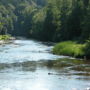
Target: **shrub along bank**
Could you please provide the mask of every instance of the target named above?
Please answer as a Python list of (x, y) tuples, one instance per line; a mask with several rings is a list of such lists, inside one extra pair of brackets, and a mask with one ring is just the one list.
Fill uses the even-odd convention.
[(0, 35), (0, 40), (8, 40), (12, 37), (10, 35)]
[(52, 51), (54, 54), (63, 55), (71, 56), (75, 57), (79, 57), (82, 58), (80, 57), (85, 58), (89, 58), (90, 54), (90, 47), (89, 49), (90, 45), (90, 41), (86, 42), (88, 43), (80, 44), (76, 43), (78, 42), (70, 41), (63, 41), (65, 42), (61, 42), (55, 45)]
[(13, 41), (14, 39), (15, 41), (15, 38), (10, 36), (11, 35), (0, 35), (0, 45), (5, 44), (12, 43)]

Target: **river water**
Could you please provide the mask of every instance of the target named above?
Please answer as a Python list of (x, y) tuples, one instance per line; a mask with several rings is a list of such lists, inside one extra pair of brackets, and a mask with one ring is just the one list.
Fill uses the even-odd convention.
[(32, 40), (28, 40), (22, 39), (24, 40), (15, 40), (13, 43), (4, 45), (0, 45), (0, 90), (90, 90), (90, 61), (79, 60), (71, 58), (66, 56), (62, 56), (54, 55), (50, 52), (52, 48), (52, 46), (47, 44), (43, 44), (42, 42)]

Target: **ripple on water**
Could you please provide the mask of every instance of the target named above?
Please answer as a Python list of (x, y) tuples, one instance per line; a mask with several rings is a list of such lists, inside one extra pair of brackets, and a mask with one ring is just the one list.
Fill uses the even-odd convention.
[[(16, 40), (13, 44), (3, 45), (5, 46), (0, 46), (0, 90), (88, 90), (90, 86), (90, 63), (86, 61), (73, 59), (69, 59), (69, 57), (54, 55), (50, 53), (51, 51), (52, 46), (49, 46), (40, 42), (35, 41), (31, 40)], [(56, 60), (57, 59), (59, 60)]]
[(21, 62), (28, 60), (29, 61), (33, 61), (36, 60), (34, 61), (43, 60), (51, 60), (49, 59), (54, 60), (58, 58), (63, 58), (66, 56), (60, 56), (51, 54), (50, 51), (52, 46), (43, 45), (43, 44), (35, 42), (36, 41), (32, 41), (26, 40), (27, 41), (21, 40), (17, 40), (13, 43), (15, 44), (5, 45), (4, 48), (3, 46), (1, 50), (2, 50), (0, 53), (0, 62), (2, 63), (3, 62), (7, 63), (10, 62), (8, 63), (12, 62), (10, 63), (14, 62), (18, 62), (16, 61)]

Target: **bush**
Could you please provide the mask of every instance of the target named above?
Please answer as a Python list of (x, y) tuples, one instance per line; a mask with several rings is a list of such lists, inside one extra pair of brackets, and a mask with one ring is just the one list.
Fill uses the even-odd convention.
[(66, 42), (62, 42), (55, 45), (55, 47), (54, 47), (52, 52), (55, 54), (61, 55), (65, 55), (77, 57), (81, 57), (84, 56), (84, 49), (85, 45), (83, 44), (77, 44), (76, 42), (70, 41), (64, 41)]
[(0, 40), (9, 40), (10, 39), (10, 35), (0, 35)]

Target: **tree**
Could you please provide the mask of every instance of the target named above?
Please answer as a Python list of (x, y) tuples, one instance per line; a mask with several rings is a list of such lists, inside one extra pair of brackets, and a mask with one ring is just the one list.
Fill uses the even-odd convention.
[(83, 17), (83, 13), (82, 4), (82, 0), (77, 0), (74, 7), (73, 9), (72, 7), (72, 11), (68, 18), (67, 23), (67, 32), (68, 30), (67, 35), (67, 40), (71, 40), (79, 38), (81, 35), (82, 29), (81, 28), (81, 24)]
[(55, 32), (56, 27), (53, 20), (54, 20), (52, 8), (53, 8), (51, 4), (49, 4), (47, 8), (45, 22), (44, 20), (43, 33), (43, 40), (48, 41), (52, 40), (50, 41), (52, 41), (53, 36)]
[(82, 33), (81, 38), (84, 40), (86, 40), (90, 38), (90, 2), (87, 8), (87, 13), (84, 17), (84, 19), (82, 23)]

